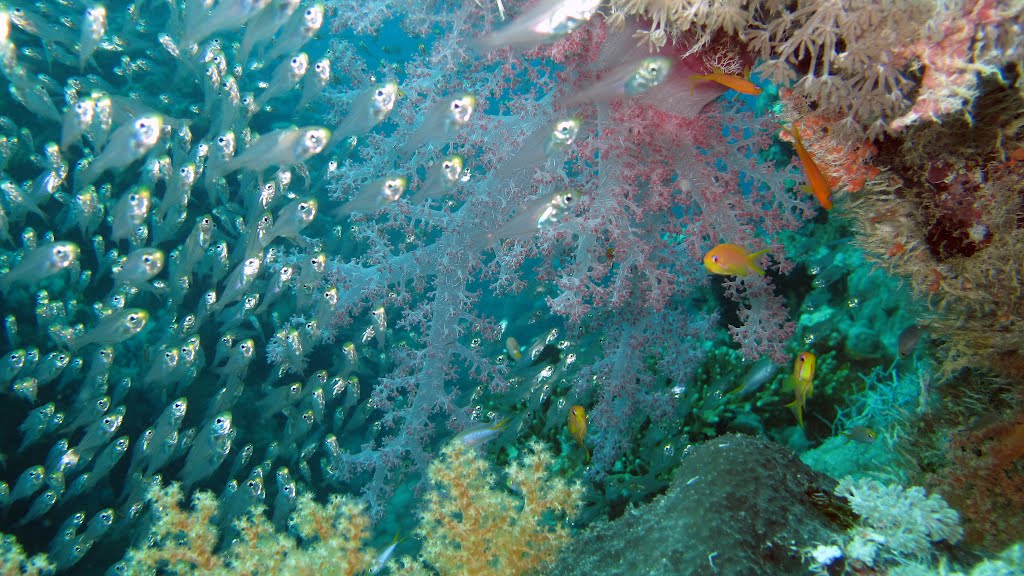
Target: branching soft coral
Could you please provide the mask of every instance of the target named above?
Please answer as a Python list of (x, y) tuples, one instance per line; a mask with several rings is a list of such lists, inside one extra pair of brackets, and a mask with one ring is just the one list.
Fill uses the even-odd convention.
[(1022, 49), (1020, 30), (1024, 16), (1022, 3), (999, 3), (988, 0), (963, 0), (947, 2), (879, 0), (805, 0), (795, 4), (782, 0), (680, 0), (611, 0), (609, 23), (623, 23), (627, 14), (649, 18), (652, 26), (636, 37), (657, 49), (673, 38), (701, 48), (721, 33), (737, 36), (762, 60), (760, 72), (774, 82), (793, 86), (799, 95), (808, 97), (822, 110), (841, 119), (837, 128), (855, 139), (865, 134), (873, 138), (904, 129), (908, 125), (965, 109), (975, 98), (978, 74), (999, 74), (1001, 68), (1019, 60)]
[(324, 574), (347, 575), (362, 574), (373, 566), (376, 554), (364, 544), (369, 535), (369, 519), (362, 506), (349, 499), (335, 496), (325, 504), (316, 503), (308, 494), (299, 497), (290, 524), (302, 543), (290, 535), (276, 532), (270, 520), (258, 508), (235, 521), (240, 536), (223, 552), (217, 551), (218, 531), (213, 520), (218, 510), (217, 499), (211, 492), (201, 491), (194, 494), (191, 511), (180, 508), (183, 497), (180, 485), (175, 483), (165, 487), (155, 486), (148, 495), (155, 516), (146, 547), (130, 550), (124, 565), (127, 574), (193, 574), (216, 575), (283, 574)]
[(430, 465), (430, 475), (436, 489), (426, 497), (427, 504), (418, 533), (424, 538), (423, 558), (442, 574), (500, 575), (505, 576), (534, 573), (553, 558), (570, 537), (562, 520), (575, 514), (581, 503), (581, 486), (550, 475), (555, 459), (539, 444), (534, 442), (521, 462), (512, 464), (507, 470), (508, 482), (519, 496), (495, 487), (496, 477), (488, 471), (487, 462), (479, 457), (474, 449), (460, 442), (452, 442), (442, 452), (442, 456)]

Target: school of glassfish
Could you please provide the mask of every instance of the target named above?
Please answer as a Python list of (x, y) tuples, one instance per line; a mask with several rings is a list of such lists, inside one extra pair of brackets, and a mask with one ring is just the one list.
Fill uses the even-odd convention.
[[(304, 374), (309, 349), (335, 338), (339, 286), (323, 287), (327, 262), (325, 242), (303, 235), (319, 220), (339, 221), (400, 202), (437, 202), (472, 177), (469, 158), (447, 153), (425, 168), (426, 177), (412, 190), (407, 173), (381, 174), (339, 203), (318, 193), (317, 187), (339, 169), (337, 158), (386, 121), (403, 92), (392, 80), (357, 88), (340, 120), (329, 125), (291, 126), (332, 84), (332, 54), (310, 55), (326, 18), (324, 3), (298, 0), (140, 1), (114, 11), (96, 2), (57, 0), (0, 8), (0, 68), (13, 99), (0, 122), (0, 279), (7, 350), (0, 359), (0, 388), (29, 406), (18, 427), (22, 452), (49, 444), (44, 458), (23, 470), (11, 484), (0, 482), (0, 508), (24, 507), (19, 526), (47, 517), (62, 523), (48, 549), (59, 570), (73, 566), (109, 531), (129, 525), (142, 513), (146, 491), (174, 461), (181, 464), (175, 476), (188, 489), (229, 464), (229, 485), (222, 497), (225, 522), (267, 496), (263, 484), (275, 478), (274, 518), (286, 518), (295, 501), (295, 476), (307, 478), (314, 453), (330, 462), (342, 449), (324, 425), (335, 414), (357, 420), (362, 394), (358, 379), (365, 348), (384, 349), (390, 328), (384, 306), (372, 307), (361, 341), (334, 345), (333, 369)], [(596, 13), (600, 2), (542, 2), (492, 34), (479, 38), (475, 49), (527, 50), (573, 32)], [(427, 107), (396, 154), (407, 158), (423, 147), (441, 147), (479, 114), (476, 96), (458, 92)], [(576, 190), (547, 191), (519, 207), (481, 242), (528, 238), (570, 217)], [(662, 82), (673, 62), (656, 56), (611, 73), (567, 103), (600, 103), (644, 93)], [(557, 157), (585, 130), (579, 118), (567, 114), (535, 131), (512, 159), (489, 176), (508, 179), (515, 170)], [(262, 415), (285, 414), (284, 431), (272, 440), (237, 446), (238, 423), (231, 414), (247, 389), (259, 388), (255, 409)], [(709, 251), (703, 262), (709, 273), (721, 275), (765, 274), (758, 261), (765, 253), (725, 242)], [(90, 515), (73, 511), (76, 499), (106, 480), (124, 458), (128, 465), (113, 504)], [(814, 354), (803, 352), (792, 372), (793, 411), (802, 427), (804, 405), (813, 392)], [(831, 208), (831, 193), (794, 127), (789, 129), (812, 191), (825, 209)], [(749, 77), (716, 71), (692, 77), (750, 95), (761, 92)], [(269, 376), (260, 384), (246, 383), (251, 365), (270, 339), (279, 351)], [(146, 345), (134, 371), (115, 370), (122, 344), (145, 333)], [(574, 404), (568, 412), (567, 431), (586, 453), (587, 409)], [(471, 445), (489, 441), (504, 430), (507, 420), (467, 429), (460, 436)], [(213, 377), (214, 394), (195, 402), (193, 383)], [(291, 298), (290, 315), (306, 318), (299, 327), (278, 317), (277, 305)], [(527, 352), (511, 336), (504, 342), (508, 355), (518, 363)], [(529, 359), (537, 363), (559, 353), (535, 346)], [(128, 395), (141, 394), (149, 407), (129, 410)], [(301, 250), (301, 265), (281, 257), (285, 247)], [(102, 67), (111, 54), (121, 56), (115, 70)], [(159, 98), (138, 96), (160, 82)]]

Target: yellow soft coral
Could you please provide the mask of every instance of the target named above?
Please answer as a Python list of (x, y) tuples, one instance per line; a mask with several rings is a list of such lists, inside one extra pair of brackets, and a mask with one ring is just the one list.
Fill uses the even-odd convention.
[(507, 469), (508, 482), (516, 494), (495, 487), (496, 479), (474, 449), (456, 441), (444, 449), (440, 458), (431, 465), (429, 474), (436, 488), (429, 494), (418, 533), (424, 540), (422, 558), (442, 574), (514, 575), (535, 573), (553, 559), (570, 537), (563, 519), (572, 517), (580, 508), (582, 486), (552, 476), (553, 458), (539, 443), (531, 443), (527, 455), (518, 463), (513, 464)]
[(319, 504), (307, 495), (300, 496), (291, 519), (291, 528), (301, 537), (301, 542), (289, 534), (277, 532), (259, 508), (235, 521), (235, 526), (240, 534), (223, 553), (216, 551), (219, 534), (213, 519), (217, 512), (217, 500), (211, 492), (201, 491), (194, 494), (192, 510), (181, 509), (183, 497), (179, 484), (151, 489), (149, 496), (156, 518), (145, 547), (130, 550), (125, 562), (128, 574), (200, 574), (214, 576), (270, 574), (297, 576), (364, 574), (372, 568), (377, 553), (364, 545), (369, 537), (369, 519), (362, 505), (344, 497), (334, 496), (325, 504)]

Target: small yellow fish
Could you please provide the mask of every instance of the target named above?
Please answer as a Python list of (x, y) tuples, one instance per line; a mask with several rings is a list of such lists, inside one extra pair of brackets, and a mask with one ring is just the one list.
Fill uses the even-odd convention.
[(520, 362), (523, 356), (520, 345), (515, 338), (511, 336), (507, 338), (505, 343), (507, 352), (512, 360), (516, 362)]
[(711, 73), (700, 75), (695, 75), (690, 77), (691, 82), (695, 84), (698, 80), (710, 81), (715, 82), (735, 91), (745, 94), (756, 96), (762, 94), (762, 89), (750, 80), (750, 72), (749, 68), (745, 70), (743, 75), (731, 74), (727, 74), (720, 68), (715, 68)]
[(862, 444), (869, 444), (875, 441), (877, 437), (877, 433), (871, 428), (864, 426), (857, 426), (852, 428), (848, 431), (841, 433), (849, 439)]
[(575, 405), (570, 408), (569, 412), (567, 425), (570, 433), (580, 446), (584, 448), (588, 462), (590, 458), (589, 451), (584, 444), (584, 440), (587, 429), (587, 414), (585, 408), (579, 405)]
[(804, 425), (802, 413), (807, 401), (813, 394), (813, 381), (816, 365), (816, 356), (810, 352), (804, 351), (798, 355), (794, 364), (794, 368), (787, 387), (791, 387), (794, 392), (795, 400), (785, 406), (793, 410), (797, 418), (799, 426), (803, 429)]
[(750, 254), (744, 247), (734, 244), (723, 243), (712, 248), (704, 257), (703, 262), (706, 269), (713, 274), (733, 276), (746, 276), (751, 272), (761, 275), (765, 274), (764, 270), (757, 263), (761, 256), (767, 253), (768, 249), (761, 250)]

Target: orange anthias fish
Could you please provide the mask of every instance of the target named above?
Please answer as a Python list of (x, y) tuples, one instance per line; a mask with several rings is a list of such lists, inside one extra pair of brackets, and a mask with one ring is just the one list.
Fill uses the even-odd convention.
[(715, 67), (711, 73), (691, 76), (691, 82), (702, 80), (715, 82), (735, 91), (745, 94), (756, 96), (762, 94), (762, 89), (750, 80), (750, 72), (749, 68), (745, 70), (743, 75), (731, 74), (727, 74), (720, 68)]
[(827, 180), (817, 166), (814, 160), (804, 147), (802, 140), (797, 129), (791, 129), (783, 126), (782, 131), (790, 135), (794, 141), (794, 145), (808, 181), (810, 190), (825, 210), (831, 210), (833, 206), (831, 191)]
[(587, 429), (587, 414), (585, 408), (579, 405), (575, 405), (570, 408), (569, 412), (567, 425), (570, 433), (585, 451), (588, 462), (590, 457), (589, 451), (584, 444), (584, 439)]
[(704, 257), (703, 262), (706, 269), (713, 274), (733, 276), (746, 276), (751, 272), (761, 275), (765, 274), (764, 270), (757, 263), (761, 256), (767, 253), (768, 249), (761, 250), (750, 254), (744, 247), (734, 244), (723, 243), (712, 248)]
[(813, 394), (813, 381), (816, 365), (816, 356), (810, 352), (804, 351), (797, 356), (787, 388), (791, 386), (794, 392), (795, 400), (785, 406), (793, 410), (797, 418), (799, 426), (803, 429), (804, 425), (802, 413), (807, 401)]

